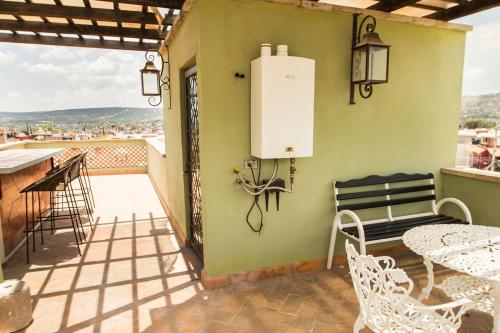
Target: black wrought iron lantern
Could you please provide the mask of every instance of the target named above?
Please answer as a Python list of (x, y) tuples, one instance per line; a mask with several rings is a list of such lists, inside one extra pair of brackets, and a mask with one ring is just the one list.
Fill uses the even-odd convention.
[(160, 86), (160, 78), (161, 72), (156, 67), (153, 61), (147, 61), (144, 67), (141, 71), (141, 75), (142, 95), (145, 96), (157, 96), (161, 95)]
[[(148, 103), (153, 106), (157, 106), (161, 104), (162, 100), (162, 88), (166, 90), (170, 90), (170, 77), (169, 58), (166, 62), (161, 54), (161, 53), (156, 50), (148, 50), (145, 55), (146, 61), (144, 68), (140, 70), (141, 76), (141, 81), (142, 95), (148, 97)], [(161, 70), (157, 69), (155, 64), (156, 56), (161, 59), (162, 66)], [(168, 71), (166, 76), (164, 76), (164, 70), (165, 66), (168, 66)], [(169, 93), (169, 109), (171, 106), (171, 99)], [(168, 56), (168, 49), (167, 54)]]
[[(389, 59), (389, 54), (390, 46), (384, 43), (375, 31), (376, 25), (376, 19), (372, 16), (365, 16), (358, 28), (357, 20), (359, 16), (355, 13), (353, 21), (352, 55), (351, 64), (351, 75), (350, 104), (355, 104), (354, 95), (355, 85), (358, 85), (359, 93), (363, 98), (369, 98), (373, 92), (373, 85), (388, 82)], [(364, 26), (367, 30), (361, 38), (361, 33)]]

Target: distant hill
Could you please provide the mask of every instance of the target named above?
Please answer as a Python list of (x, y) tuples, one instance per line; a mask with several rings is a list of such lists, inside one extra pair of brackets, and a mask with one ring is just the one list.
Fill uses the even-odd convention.
[(491, 94), (475, 96), (462, 96), (462, 115), (467, 117), (488, 118), (496, 118), (500, 117), (500, 93), (495, 94)]
[(70, 109), (49, 111), (31, 112), (0, 112), (0, 124), (17, 124), (36, 123), (51, 122), (55, 124), (85, 123), (89, 124), (104, 123), (135, 123), (145, 121), (159, 120), (163, 118), (163, 113), (161, 109), (155, 108), (141, 108), (119, 107), (111, 107), (109, 108), (100, 108)]

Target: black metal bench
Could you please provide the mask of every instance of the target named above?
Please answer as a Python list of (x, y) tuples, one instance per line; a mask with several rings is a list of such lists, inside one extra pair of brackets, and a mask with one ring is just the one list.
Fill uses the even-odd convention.
[[(335, 206), (336, 215), (332, 227), (327, 267), (329, 270), (332, 266), (335, 243), (338, 230), (350, 238), (359, 242), (361, 254), (366, 254), (366, 245), (392, 241), (401, 239), (404, 233), (414, 227), (432, 224), (473, 224), (470, 212), (464, 203), (455, 198), (445, 198), (436, 203), (434, 178), (433, 174), (409, 174), (399, 173), (388, 176), (370, 176), (365, 178), (334, 182)], [(430, 211), (421, 213), (393, 217), (392, 206), (421, 203), (430, 202)], [(449, 202), (461, 207), (466, 220), (461, 220), (446, 215), (438, 214), (442, 205)], [(381, 208), (386, 208), (384, 218), (362, 221), (355, 211)], [(342, 216), (349, 216), (353, 222), (345, 224), (341, 222)]]

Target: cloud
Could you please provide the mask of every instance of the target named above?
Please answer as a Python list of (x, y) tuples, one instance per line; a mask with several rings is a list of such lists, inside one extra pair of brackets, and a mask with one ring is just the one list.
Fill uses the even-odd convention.
[(11, 90), (7, 90), (6, 95), (9, 98), (17, 98), (22, 96), (22, 94), (16, 91)]
[(13, 63), (17, 58), (17, 54), (14, 53), (9, 51), (5, 52), (0, 51), (0, 65)]
[(87, 57), (91, 51), (87, 49), (83, 49), (73, 48), (72, 49), (61, 47), (48, 47), (50, 48), (45, 48), (38, 54), (38, 58), (46, 62), (57, 61), (65, 61), (79, 59), (83, 59)]
[[(465, 57), (463, 88), (463, 95), (475, 95), (500, 92), (500, 64), (497, 59), (500, 59), (500, 43), (498, 43), (498, 37), (500, 34), (500, 23), (498, 19), (495, 21), (487, 20), (486, 23), (476, 25), (473, 31), (467, 34)], [(500, 10), (497, 15), (500, 16)]]
[(114, 106), (148, 107), (147, 99), (140, 94), (140, 77), (139, 70), (145, 65), (144, 53), (140, 52), (114, 51), (95, 49), (84, 49), (64, 47), (7, 44), (0, 52), (0, 59), (16, 59), (7, 66), (3, 66), (0, 75), (0, 90), (5, 92), (9, 90), (22, 92), (22, 95), (11, 94), (11, 96), (0, 99), (0, 110), (11, 111), (33, 111), (75, 108)]
[(20, 64), (20, 67), (26, 70), (30, 73), (37, 73), (48, 74), (59, 75), (64, 74), (66, 73), (66, 69), (64, 67), (50, 63), (38, 63), (34, 64), (26, 63), (27, 62)]

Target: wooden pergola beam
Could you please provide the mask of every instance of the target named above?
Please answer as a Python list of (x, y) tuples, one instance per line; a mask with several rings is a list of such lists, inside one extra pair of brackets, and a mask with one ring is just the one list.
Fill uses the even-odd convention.
[(64, 18), (69, 19), (73, 18), (80, 19), (84, 19), (98, 21), (111, 21), (116, 22), (118, 21), (125, 22), (151, 24), (157, 24), (156, 18), (153, 13), (147, 13), (132, 11), (101, 9), (70, 6), (58, 6), (42, 4), (24, 3), (9, 1), (0, 1), (0, 14), (39, 16), (44, 16)]
[[(184, 0), (118, 0), (119, 3), (138, 5), (141, 5), (155, 7), (164, 8), (181, 9), (184, 2)], [(112, 2), (115, 0), (102, 0), (100, 1)]]
[(0, 33), (0, 42), (29, 44), (50, 45), (76, 47), (97, 48), (122, 50), (139, 51), (146, 51), (153, 48), (154, 49), (158, 48), (160, 44), (149, 43), (129, 42), (85, 39), (61, 37), (51, 37), (41, 36)]
[(31, 22), (24, 21), (0, 20), (0, 30), (28, 31), (35, 32), (55, 33), (58, 34), (62, 33), (67, 34), (85, 35), (108, 36), (119, 37), (142, 38), (161, 40), (165, 38), (166, 34), (155, 30), (144, 30), (128, 28), (86, 25), (76, 25), (53, 23)]
[(472, 14), (489, 9), (500, 6), (500, 0), (472, 0), (460, 4), (451, 8), (439, 11), (430, 15), (426, 16), (428, 18), (445, 21), (448, 21)]
[(369, 9), (382, 11), (387, 12), (391, 12), (404, 7), (413, 5), (414, 4), (420, 0), (382, 0), (377, 3), (369, 7)]

